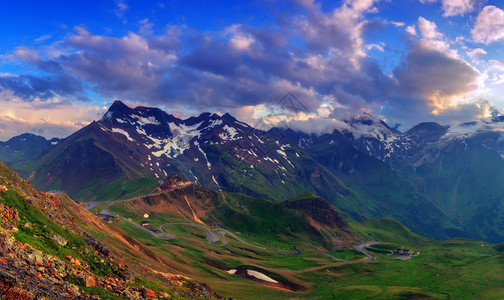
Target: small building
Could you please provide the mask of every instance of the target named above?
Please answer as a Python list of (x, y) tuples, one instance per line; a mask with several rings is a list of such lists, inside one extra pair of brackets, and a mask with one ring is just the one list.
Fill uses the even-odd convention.
[(407, 256), (411, 255), (411, 251), (407, 249), (406, 249), (402, 248), (404, 249), (397, 249), (393, 251), (392, 255), (396, 255)]
[(98, 217), (107, 222), (112, 221), (115, 217), (116, 216), (105, 214), (94, 214)]

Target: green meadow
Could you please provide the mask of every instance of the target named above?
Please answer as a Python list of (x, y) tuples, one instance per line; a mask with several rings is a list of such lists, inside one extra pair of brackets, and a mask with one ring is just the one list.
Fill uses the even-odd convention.
[[(381, 241), (370, 249), (378, 259), (374, 262), (363, 262), (364, 255), (351, 249), (329, 252), (331, 254), (348, 262), (338, 262), (305, 248), (301, 255), (281, 255), (246, 245), (227, 235), (228, 244), (224, 247), (209, 245), (205, 230), (185, 225), (167, 225), (166, 230), (176, 236), (174, 240), (162, 241), (122, 220), (113, 221), (121, 228), (159, 254), (176, 262), (173, 269), (168, 271), (175, 273), (180, 272), (209, 285), (222, 296), (240, 299), (286, 299), (293, 298), (338, 299), (430, 299), (501, 299), (504, 295), (504, 254), (497, 245), (462, 238), (440, 241), (426, 238), (416, 234), (393, 219), (355, 221), (350, 225), (362, 241)], [(292, 253), (291, 246), (300, 242), (290, 235), (247, 233), (245, 226), (242, 231), (230, 230), (242, 239), (255, 245)], [(231, 275), (227, 273), (228, 269), (249, 269), (256, 270), (281, 283), (272, 284), (241, 275)], [(420, 253), (408, 260), (397, 260), (386, 257), (387, 251), (401, 247)], [(168, 222), (189, 222), (185, 219), (153, 213), (149, 223), (156, 227)], [(142, 220), (137, 214), (128, 211), (120, 204), (109, 208), (114, 212), (138, 222)], [(308, 239), (302, 242), (328, 253), (324, 246)], [(177, 262), (182, 266), (191, 266), (178, 269)]]

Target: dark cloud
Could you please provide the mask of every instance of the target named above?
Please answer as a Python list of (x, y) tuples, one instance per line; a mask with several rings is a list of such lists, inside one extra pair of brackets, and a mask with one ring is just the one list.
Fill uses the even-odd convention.
[(180, 64), (203, 72), (210, 72), (216, 75), (227, 76), (238, 76), (239, 67), (243, 66), (245, 57), (239, 51), (233, 51), (224, 41), (203, 35), (198, 39), (193, 41), (194, 48), (188, 55), (184, 56), (179, 60)]
[(358, 26), (362, 20), (362, 10), (346, 4), (332, 12), (325, 13), (311, 1), (303, 1), (293, 15), (280, 17), (272, 23), (259, 27), (235, 25), (218, 32), (199, 32), (184, 26), (169, 26), (162, 35), (147, 34), (143, 36), (133, 33), (121, 38), (93, 35), (83, 28), (76, 28), (76, 34), (67, 37), (61, 44), (74, 50), (49, 60), (42, 60), (24, 51), (19, 53), (29, 63), (42, 71), (55, 74), (62, 79), (59, 86), (49, 78), (41, 78), (41, 83), (32, 78), (19, 79), (7, 86), (16, 89), (19, 95), (32, 99), (34, 94), (44, 99), (56, 94), (68, 94), (81, 88), (68, 74), (91, 84), (101, 96), (158, 104), (177, 103), (200, 108), (210, 106), (224, 109), (246, 105), (271, 104), (288, 91), (297, 90), (310, 109), (316, 109), (323, 96), (330, 95), (336, 90), (359, 94), (352, 97), (341, 97), (340, 101), (350, 101), (354, 98), (369, 100), (370, 92), (351, 82), (368, 82), (367, 75), (356, 69), (365, 62), (364, 55), (360, 49), (362, 42)]
[[(384, 91), (379, 112), (396, 122), (400, 122), (409, 125), (425, 121), (432, 121), (445, 122), (451, 120), (461, 121), (466, 120), (472, 120), (480, 116), (483, 108), (473, 103), (461, 105), (457, 103), (458, 97), (476, 89), (479, 72), (467, 63), (448, 52), (426, 45), (424, 40), (411, 42), (407, 55), (400, 65), (394, 70), (392, 80), (382, 80), (377, 86)], [(375, 74), (374, 78), (378, 78)]]
[[(30, 101), (36, 98), (47, 99), (58, 95), (72, 98), (84, 93), (83, 85), (89, 83), (100, 96), (159, 105), (180, 105), (202, 110), (216, 108), (224, 111), (249, 105), (273, 105), (287, 92), (295, 92), (297, 96), (310, 111), (315, 111), (323, 101), (339, 106), (333, 113), (341, 116), (359, 112), (365, 106), (399, 121), (406, 116), (424, 117), (431, 116), (432, 106), (448, 103), (451, 97), (473, 90), (478, 72), (468, 64), (448, 53), (425, 45), (421, 40), (410, 41), (408, 51), (400, 65), (390, 74), (384, 74), (379, 65), (365, 53), (363, 35), (371, 35), (384, 29), (387, 23), (379, 18), (365, 20), (364, 15), (373, 6), (373, 1), (346, 1), (333, 11), (325, 12), (313, 1), (299, 0), (290, 15), (279, 15), (273, 22), (256, 27), (240, 25), (231, 26), (218, 32), (200, 32), (185, 26), (170, 26), (161, 34), (155, 35), (152, 31), (129, 34), (121, 38), (95, 35), (82, 28), (76, 28), (76, 33), (67, 37), (61, 44), (73, 50), (49, 60), (42, 60), (26, 52), (19, 53), (29, 64), (51, 76), (38, 76), (0, 77), (0, 87), (12, 91), (17, 96)], [(433, 103), (433, 97), (441, 103)], [(147, 20), (141, 24), (149, 25)]]
[(398, 81), (396, 90), (406, 96), (427, 98), (434, 93), (438, 93), (440, 97), (444, 98), (464, 93), (473, 90), (477, 87), (475, 82), (479, 74), (476, 70), (465, 62), (457, 58), (452, 57), (448, 54), (435, 49), (427, 47), (421, 43), (416, 43), (410, 49), (405, 61), (393, 72)]
[(13, 95), (25, 101), (43, 100), (49, 100), (57, 97), (72, 98), (82, 101), (89, 100), (83, 95), (84, 89), (81, 81), (71, 76), (64, 75), (46, 76), (38, 77), (34, 76), (22, 75), (20, 76), (8, 76), (0, 77), (0, 91), (4, 90), (12, 92)]

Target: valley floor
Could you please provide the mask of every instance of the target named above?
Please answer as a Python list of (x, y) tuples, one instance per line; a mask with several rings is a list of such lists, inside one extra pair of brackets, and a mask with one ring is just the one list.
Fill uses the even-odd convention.
[[(145, 236), (145, 230), (139, 230), (141, 218), (128, 220), (125, 216), (112, 221), (123, 228), (132, 236), (150, 247), (157, 252), (188, 266), (183, 268), (187, 275), (207, 283), (220, 294), (226, 297), (257, 299), (276, 298), (350, 298), (354, 299), (373, 298), (383, 299), (398, 298), (470, 299), (474, 298), (497, 299), (504, 295), (501, 284), (504, 280), (504, 256), (495, 250), (493, 246), (479, 241), (457, 239), (441, 242), (415, 235), (394, 220), (369, 221), (352, 224), (354, 230), (374, 240), (357, 244), (353, 249), (329, 253), (307, 245), (298, 245), (287, 239), (277, 240), (245, 233), (234, 232), (201, 224), (189, 223), (185, 220), (173, 218), (167, 223), (165, 218), (149, 221), (153, 228), (159, 228), (163, 234), (172, 235), (173, 239), (159, 240), (159, 233), (151, 232)], [(391, 258), (391, 252), (401, 248), (408, 248), (413, 255), (396, 255)], [(116, 216), (120, 212), (111, 205), (106, 212)], [(250, 275), (250, 270), (265, 276), (266, 280)]]

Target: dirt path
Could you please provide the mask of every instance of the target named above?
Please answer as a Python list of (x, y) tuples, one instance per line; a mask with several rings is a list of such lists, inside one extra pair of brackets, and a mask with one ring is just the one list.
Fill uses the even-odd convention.
[[(214, 246), (225, 246), (228, 242), (224, 239), (226, 238), (221, 239), (219, 234), (216, 234), (206, 227), (201, 225), (190, 223), (167, 223), (160, 226), (161, 231), (165, 233), (165, 234), (169, 234), (165, 229), (166, 226), (173, 225), (183, 225), (196, 227), (204, 230), (207, 234), (207, 238), (210, 244)], [(219, 241), (222, 240), (222, 244), (214, 244)]]

